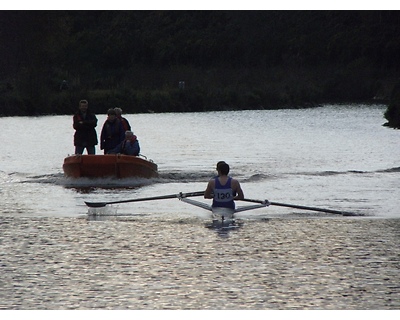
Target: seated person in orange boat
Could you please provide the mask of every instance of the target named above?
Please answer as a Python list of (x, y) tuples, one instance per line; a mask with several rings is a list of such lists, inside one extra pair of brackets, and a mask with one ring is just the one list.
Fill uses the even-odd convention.
[(113, 149), (109, 151), (108, 150), (108, 154), (123, 154), (127, 155), (138, 156), (140, 151), (139, 141), (138, 143), (137, 136), (131, 131), (126, 131), (125, 134), (125, 139)]

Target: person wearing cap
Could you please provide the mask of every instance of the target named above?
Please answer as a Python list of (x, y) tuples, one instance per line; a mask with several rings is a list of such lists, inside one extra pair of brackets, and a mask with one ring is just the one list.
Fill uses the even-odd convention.
[(139, 142), (136, 135), (131, 131), (126, 131), (125, 134), (125, 138), (117, 147), (113, 149), (108, 152), (110, 154), (123, 154), (127, 155), (138, 156), (140, 151), (140, 147)]
[(75, 154), (83, 154), (85, 147), (88, 154), (95, 154), (95, 147), (98, 143), (96, 128), (98, 121), (96, 115), (88, 109), (88, 100), (80, 100), (79, 105), (79, 110), (74, 114), (73, 119), (73, 128), (75, 129), (74, 138)]
[(125, 131), (131, 131), (131, 127), (129, 122), (126, 118), (122, 117), (122, 109), (117, 107), (115, 108), (114, 108), (117, 117), (121, 122), (123, 126)]
[(213, 199), (212, 207), (221, 207), (235, 209), (235, 205), (234, 200), (244, 199), (244, 194), (242, 189), (238, 180), (231, 178), (233, 177), (228, 176), (230, 168), (228, 164), (222, 160), (217, 163), (217, 168), (218, 175), (209, 181), (207, 187), (205, 191), (204, 198), (209, 199)]
[(116, 113), (114, 109), (109, 109), (107, 112), (107, 119), (103, 125), (100, 137), (100, 146), (101, 150), (104, 150), (104, 154), (106, 154), (111, 150), (117, 147), (125, 138), (125, 132), (122, 125), (121, 121), (116, 117)]

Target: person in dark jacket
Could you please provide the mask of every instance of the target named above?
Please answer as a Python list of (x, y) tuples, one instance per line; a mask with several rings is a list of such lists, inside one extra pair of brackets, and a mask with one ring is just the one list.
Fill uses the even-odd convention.
[(95, 128), (97, 125), (97, 119), (95, 114), (88, 110), (88, 100), (81, 100), (79, 103), (79, 109), (73, 117), (73, 127), (75, 130), (74, 138), (75, 154), (83, 154), (85, 147), (88, 154), (95, 154), (95, 147), (98, 143), (97, 134)]
[(106, 154), (111, 150), (117, 147), (125, 138), (125, 131), (121, 122), (116, 116), (116, 113), (114, 109), (109, 109), (107, 113), (107, 119), (103, 125), (100, 138), (100, 146), (101, 150), (104, 150), (104, 154)]

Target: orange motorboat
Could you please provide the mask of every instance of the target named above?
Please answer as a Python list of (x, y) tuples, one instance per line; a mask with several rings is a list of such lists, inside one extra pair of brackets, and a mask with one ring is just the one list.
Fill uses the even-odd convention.
[(65, 176), (75, 178), (83, 177), (96, 178), (104, 177), (127, 178), (131, 177), (150, 178), (158, 177), (158, 166), (152, 161), (143, 156), (134, 156), (119, 154), (95, 155), (82, 155), (78, 154), (66, 157), (64, 160), (63, 168)]

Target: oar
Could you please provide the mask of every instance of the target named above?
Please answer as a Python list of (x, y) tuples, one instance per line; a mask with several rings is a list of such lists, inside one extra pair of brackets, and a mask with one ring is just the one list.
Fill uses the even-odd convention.
[(132, 202), (146, 201), (155, 200), (161, 200), (166, 199), (191, 197), (196, 196), (200, 196), (204, 195), (204, 191), (199, 191), (197, 192), (183, 193), (167, 195), (151, 197), (143, 198), (138, 198), (134, 199), (117, 201), (105, 202), (86, 202), (85, 200), (85, 204), (89, 207), (97, 208), (100, 207), (104, 207), (109, 204), (114, 204)]
[(351, 212), (328, 209), (313, 207), (298, 205), (281, 203), (277, 202), (270, 202), (267, 200), (262, 200), (248, 199), (244, 198), (246, 199), (241, 199), (242, 201), (258, 203), (265, 204), (265, 203), (269, 203), (269, 205), (273, 205), (278, 206), (287, 207), (306, 210), (322, 212), (335, 214), (339, 214), (347, 216), (357, 216), (361, 214), (359, 214)]

